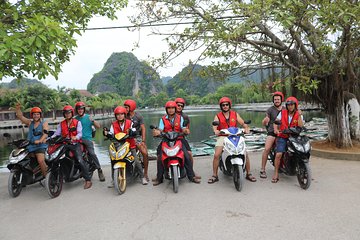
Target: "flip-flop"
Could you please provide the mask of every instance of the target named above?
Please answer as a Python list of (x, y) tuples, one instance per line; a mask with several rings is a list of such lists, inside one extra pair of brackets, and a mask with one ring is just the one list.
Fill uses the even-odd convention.
[(246, 175), (246, 179), (252, 182), (256, 182), (257, 181), (255, 177), (250, 173)]
[(260, 178), (265, 178), (263, 179), (267, 178), (267, 175), (265, 170), (261, 170), (263, 171), (260, 171)]
[(279, 178), (272, 178), (271, 182), (273, 183), (277, 183), (279, 180)]
[(219, 181), (219, 180), (218, 176), (212, 176), (210, 179), (209, 177), (208, 184), (212, 184)]

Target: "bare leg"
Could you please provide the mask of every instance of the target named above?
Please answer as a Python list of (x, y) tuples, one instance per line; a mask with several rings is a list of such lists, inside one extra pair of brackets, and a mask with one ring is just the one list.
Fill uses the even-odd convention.
[(148, 178), (148, 152), (146, 144), (143, 142), (137, 145), (137, 146), (143, 157), (144, 169), (144, 176), (147, 180)]
[[(276, 138), (272, 136), (267, 136), (265, 144), (265, 148), (262, 154), (262, 157), (261, 168), (260, 172), (265, 172), (267, 159), (269, 153), (274, 143)], [(263, 178), (266, 178), (266, 172), (263, 176)]]
[(47, 166), (45, 162), (45, 154), (43, 153), (37, 153), (35, 154), (43, 176), (45, 177), (47, 173)]
[(218, 171), (220, 155), (222, 154), (223, 148), (222, 146), (217, 146), (216, 148), (215, 146), (215, 151), (213, 161), (213, 176), (218, 176)]

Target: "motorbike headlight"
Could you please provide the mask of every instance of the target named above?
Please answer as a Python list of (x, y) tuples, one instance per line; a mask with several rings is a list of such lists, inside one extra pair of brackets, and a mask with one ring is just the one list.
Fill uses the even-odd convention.
[(298, 143), (294, 142), (293, 141), (293, 145), (297, 151), (302, 152), (304, 152), (304, 149), (302, 145)]
[(225, 142), (224, 146), (225, 150), (230, 153), (235, 153), (236, 151), (236, 147), (230, 142), (226, 142), (225, 140), (224, 144)]
[(175, 155), (179, 152), (180, 148), (181, 147), (177, 146), (176, 147), (172, 149), (164, 148), (164, 151), (167, 156), (172, 156), (170, 157), (175, 156), (177, 156)]
[(22, 151), (17, 154), (16, 154), (13, 152), (17, 150), (15, 150), (10, 154), (9, 159), (9, 163), (13, 164), (18, 162), (22, 160), (28, 155), (28, 151)]
[(244, 141), (240, 141), (236, 149), (236, 153), (238, 154), (244, 151), (245, 146), (245, 142)]
[(111, 158), (116, 158), (116, 151), (112, 150), (114, 149), (109, 149), (109, 154)]
[(124, 147), (120, 149), (117, 153), (117, 158), (119, 159), (123, 158), (126, 153), (126, 147)]
[(310, 141), (309, 141), (304, 144), (304, 148), (305, 152), (309, 152), (311, 149)]
[(61, 151), (64, 147), (65, 146), (62, 146), (60, 147), (49, 156), (48, 161), (52, 161), (57, 158)]

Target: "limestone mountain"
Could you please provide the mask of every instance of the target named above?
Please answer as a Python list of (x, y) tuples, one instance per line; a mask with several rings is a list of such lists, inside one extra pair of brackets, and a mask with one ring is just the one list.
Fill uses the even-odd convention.
[(141, 94), (144, 98), (145, 97), (155, 94), (163, 90), (163, 85), (158, 73), (145, 62), (143, 61), (139, 61), (132, 53), (126, 52), (122, 52), (118, 53), (113, 53), (106, 62), (102, 70), (94, 75), (87, 86), (87, 90), (93, 93), (113, 92), (123, 96), (137, 96)]

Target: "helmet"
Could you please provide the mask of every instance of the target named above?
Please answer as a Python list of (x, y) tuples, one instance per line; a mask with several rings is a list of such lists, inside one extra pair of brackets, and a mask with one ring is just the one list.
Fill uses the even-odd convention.
[(83, 102), (77, 102), (75, 105), (75, 110), (77, 111), (79, 109), (84, 108), (85, 110), (85, 103)]
[(114, 113), (115, 115), (118, 114), (126, 114), (127, 112), (125, 108), (121, 106), (119, 106), (114, 109)]
[(74, 116), (74, 110), (72, 106), (68, 105), (66, 105), (65, 107), (64, 105), (63, 111), (63, 115), (65, 118), (65, 113), (70, 112), (72, 113), (72, 116)]
[(232, 104), (231, 99), (227, 97), (223, 97), (219, 100), (219, 104), (221, 108), (221, 104), (227, 102), (229, 103), (231, 109)]
[(284, 96), (282, 92), (277, 91), (273, 93), (272, 96), (272, 100), (274, 103), (274, 97), (276, 96), (280, 96), (281, 98), (281, 102), (285, 101), (284, 100)]
[(286, 104), (286, 106), (290, 104), (295, 104), (295, 109), (299, 108), (298, 107), (298, 101), (295, 97), (291, 96), (290, 98), (289, 96), (286, 100), (285, 106)]
[(33, 107), (30, 112), (30, 117), (32, 118), (33, 117), (33, 113), (40, 113), (40, 117), (42, 113), (42, 110), (38, 107)]
[(135, 101), (131, 99), (127, 99), (127, 101), (126, 99), (123, 105), (129, 106), (129, 111), (134, 111), (136, 108), (136, 101)]
[(166, 101), (165, 108), (165, 109), (170, 108), (176, 108), (177, 106), (176, 102), (174, 101), (168, 101), (167, 103)]
[(184, 104), (184, 107), (186, 103), (184, 99), (182, 98), (176, 98), (175, 101), (176, 103), (180, 103)]

